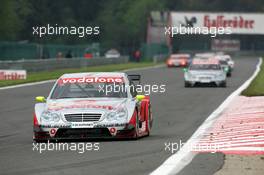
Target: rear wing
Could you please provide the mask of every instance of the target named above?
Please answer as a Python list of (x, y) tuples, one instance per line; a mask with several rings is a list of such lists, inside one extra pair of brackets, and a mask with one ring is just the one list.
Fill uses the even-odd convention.
[(133, 75), (128, 75), (128, 78), (130, 82), (138, 82), (140, 85), (141, 81), (141, 75), (137, 74), (131, 74)]

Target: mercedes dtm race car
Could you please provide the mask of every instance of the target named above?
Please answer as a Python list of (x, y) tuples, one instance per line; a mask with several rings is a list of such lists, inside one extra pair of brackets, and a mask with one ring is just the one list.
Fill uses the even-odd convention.
[(58, 79), (46, 100), (43, 96), (36, 97), (37, 104), (35, 104), (34, 123), (33, 129), (34, 133), (33, 138), (36, 141), (47, 140), (70, 139), (108, 138), (136, 138), (149, 135), (152, 125), (153, 120), (151, 110), (150, 100), (148, 96), (138, 95), (134, 87), (135, 83), (140, 81), (140, 75), (128, 75), (124, 73), (111, 73), (85, 73), (65, 74)]
[(190, 54), (173, 54), (167, 59), (166, 63), (168, 67), (184, 67), (188, 66), (188, 65), (190, 61)]
[(223, 55), (223, 57), (227, 62), (229, 66), (230, 66), (233, 71), (235, 63), (234, 61), (231, 57), (230, 55)]
[(223, 60), (219, 60), (219, 61), (221, 68), (225, 70), (227, 77), (231, 77), (232, 75), (232, 70), (230, 66), (228, 65), (227, 61)]
[(218, 60), (214, 59), (194, 59), (190, 66), (189, 67), (184, 69), (184, 71), (185, 87), (189, 87), (193, 86), (197, 84), (214, 84), (214, 85), (222, 87), (226, 87), (226, 72), (221, 67)]
[(226, 73), (227, 71), (227, 75), (229, 78), (232, 74), (232, 72), (234, 68), (234, 62), (230, 56), (231, 55), (217, 55), (215, 58), (219, 60), (222, 67), (227, 70)]
[(232, 59), (230, 55), (224, 54), (220, 55), (216, 55), (217, 60), (218, 59), (227, 61), (228, 65), (233, 69), (234, 68), (234, 64), (235, 64), (233, 59)]

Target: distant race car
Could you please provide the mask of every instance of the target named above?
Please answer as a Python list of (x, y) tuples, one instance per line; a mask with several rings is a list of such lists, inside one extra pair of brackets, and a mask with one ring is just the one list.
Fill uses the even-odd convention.
[(214, 57), (219, 60), (223, 68), (224, 67), (226, 69), (228, 69), (227, 73), (227, 77), (228, 76), (230, 77), (232, 74), (232, 72), (234, 68), (234, 62), (231, 57), (230, 55), (218, 55)]
[(213, 84), (220, 87), (226, 87), (226, 72), (221, 67), (218, 60), (214, 59), (194, 59), (188, 68), (185, 68), (184, 71), (185, 87), (190, 87), (194, 86), (198, 84)]
[(219, 62), (221, 66), (221, 68), (225, 70), (227, 77), (231, 77), (232, 73), (232, 69), (231, 68), (228, 64), (226, 60), (219, 60)]
[(222, 55), (221, 58), (225, 60), (225, 62), (226, 60), (228, 64), (233, 71), (234, 67), (235, 64), (230, 55)]
[(112, 49), (108, 50), (105, 54), (105, 57), (108, 58), (119, 58), (120, 56), (120, 52), (119, 54), (118, 50), (114, 49)]
[(35, 112), (34, 111), (33, 139), (36, 141), (49, 140), (72, 139), (107, 138), (137, 138), (149, 135), (151, 130), (153, 120), (149, 96), (139, 95), (138, 96), (133, 84), (140, 81), (140, 75), (128, 75), (125, 73), (108, 73), (85, 73), (65, 74), (58, 79), (46, 100), (43, 96), (36, 97)]
[(167, 59), (166, 63), (168, 67), (184, 67), (188, 66), (188, 65), (190, 61), (190, 54), (173, 54)]

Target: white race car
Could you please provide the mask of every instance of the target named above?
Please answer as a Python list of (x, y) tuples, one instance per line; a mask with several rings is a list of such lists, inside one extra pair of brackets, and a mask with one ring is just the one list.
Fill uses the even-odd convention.
[(108, 138), (136, 138), (149, 135), (152, 125), (153, 120), (152, 116), (150, 100), (148, 96), (138, 95), (134, 88), (133, 84), (140, 81), (140, 75), (128, 75), (125, 73), (108, 73), (85, 73), (65, 74), (58, 79), (46, 100), (43, 96), (36, 97), (37, 103), (35, 105), (33, 133), (33, 139), (36, 141), (48, 140), (71, 139)]
[(234, 68), (235, 62), (233, 61), (230, 55), (218, 55), (214, 58), (216, 58), (220, 60), (225, 60), (231, 69), (232, 71)]
[(190, 87), (194, 86), (198, 84), (213, 84), (217, 86), (224, 87), (226, 87), (226, 74), (225, 70), (221, 68), (221, 65), (220, 65), (218, 60), (214, 59), (194, 59), (189, 67), (185, 69), (184, 70), (185, 87)]
[(108, 58), (119, 58), (121, 56), (119, 52), (117, 52), (119, 51), (115, 49), (111, 49), (109, 50), (105, 53), (105, 57)]

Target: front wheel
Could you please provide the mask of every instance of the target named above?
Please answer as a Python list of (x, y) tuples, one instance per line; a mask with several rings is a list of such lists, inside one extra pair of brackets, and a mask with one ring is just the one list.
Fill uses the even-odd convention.
[(220, 86), (221, 87), (226, 87), (226, 81), (225, 81), (221, 83)]
[(189, 83), (185, 81), (184, 86), (185, 87), (191, 87), (190, 83)]
[(153, 123), (153, 119), (151, 106), (149, 103), (148, 112), (148, 123), (147, 121), (148, 127), (148, 135), (149, 137), (150, 133)]
[(133, 139), (137, 140), (139, 137), (139, 124), (138, 111), (136, 110), (135, 109), (136, 113), (136, 125), (135, 123), (136, 127), (135, 125), (135, 131)]

